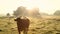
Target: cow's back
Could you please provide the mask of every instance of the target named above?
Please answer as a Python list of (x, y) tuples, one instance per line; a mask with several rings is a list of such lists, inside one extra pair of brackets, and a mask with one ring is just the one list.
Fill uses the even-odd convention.
[(30, 22), (28, 18), (26, 19), (20, 19), (20, 21), (17, 21), (17, 25), (18, 27), (21, 31), (25, 29), (25, 28), (29, 28), (29, 24)]
[(22, 21), (23, 27), (28, 28), (29, 27), (29, 23), (30, 23), (29, 19), (22, 19)]

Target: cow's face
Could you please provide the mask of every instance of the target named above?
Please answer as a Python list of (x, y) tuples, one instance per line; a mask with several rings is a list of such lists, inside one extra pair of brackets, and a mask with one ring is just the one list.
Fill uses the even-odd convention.
[(16, 18), (16, 19), (13, 20), (15, 21), (20, 21), (20, 18)]

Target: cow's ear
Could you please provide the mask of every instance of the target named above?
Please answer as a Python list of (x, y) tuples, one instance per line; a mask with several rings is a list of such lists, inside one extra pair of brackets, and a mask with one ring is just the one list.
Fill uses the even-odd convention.
[(14, 21), (17, 21), (15, 18)]
[(16, 19), (13, 20), (16, 21)]

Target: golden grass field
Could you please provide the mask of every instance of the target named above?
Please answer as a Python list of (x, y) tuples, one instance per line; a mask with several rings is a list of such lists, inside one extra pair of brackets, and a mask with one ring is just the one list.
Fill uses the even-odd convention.
[[(45, 16), (42, 18), (31, 18), (30, 16), (29, 20), (30, 18), (30, 25), (29, 29), (28, 34), (53, 34), (60, 33), (60, 17), (58, 16)], [(14, 18), (10, 18), (10, 21), (9, 18), (0, 18), (0, 34), (18, 34), (17, 27), (17, 25), (15, 21), (14, 22)]]

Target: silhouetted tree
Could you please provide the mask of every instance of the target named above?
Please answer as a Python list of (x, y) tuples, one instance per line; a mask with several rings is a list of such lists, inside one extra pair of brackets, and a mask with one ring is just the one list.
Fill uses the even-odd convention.
[(16, 16), (25, 15), (26, 11), (26, 8), (22, 6), (18, 7), (16, 11), (14, 11), (13, 15)]
[(16, 11), (13, 12), (14, 16), (20, 16), (20, 15), (24, 16), (28, 16), (39, 17), (37, 16), (41, 17), (40, 13), (39, 12), (39, 8), (36, 8), (32, 9), (31, 14), (30, 12), (29, 14), (30, 10), (27, 10), (26, 7), (21, 6), (19, 7), (18, 7)]
[(55, 11), (54, 15), (60, 15), (60, 10), (56, 10), (58, 11)]
[(7, 17), (10, 17), (10, 15), (11, 14), (7, 13)]
[(9, 19), (8, 24), (10, 24), (10, 16), (11, 18), (10, 13), (7, 13), (8, 21)]

